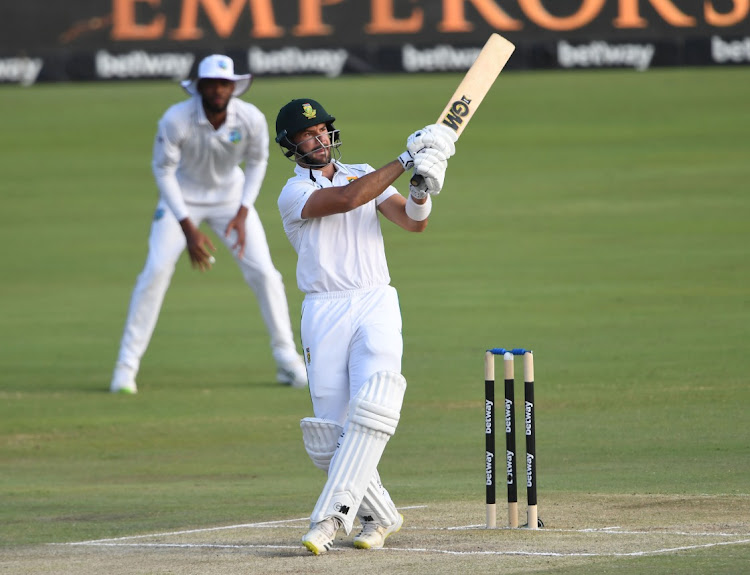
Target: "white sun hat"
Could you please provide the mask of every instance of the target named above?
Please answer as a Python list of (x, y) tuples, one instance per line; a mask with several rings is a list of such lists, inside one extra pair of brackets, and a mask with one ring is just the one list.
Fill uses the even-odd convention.
[(230, 57), (218, 54), (214, 54), (206, 57), (199, 63), (197, 78), (193, 79), (183, 80), (180, 84), (187, 93), (194, 96), (198, 94), (197, 86), (200, 79), (224, 79), (234, 81), (235, 85), (233, 96), (238, 97), (244, 93), (249, 87), (252, 80), (251, 74), (246, 74), (238, 75), (234, 74), (234, 65), (233, 61)]

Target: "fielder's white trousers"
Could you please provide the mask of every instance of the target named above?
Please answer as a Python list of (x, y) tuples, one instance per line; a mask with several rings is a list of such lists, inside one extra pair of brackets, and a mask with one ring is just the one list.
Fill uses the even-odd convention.
[[(164, 202), (159, 201), (150, 232), (148, 256), (144, 267), (137, 279), (131, 299), (117, 361), (137, 372), (141, 359), (147, 348), (153, 333), (163, 301), (175, 269), (176, 263), (187, 245), (184, 234), (177, 220)], [(239, 258), (232, 252), (246, 282), (256, 295), (264, 322), (269, 333), (273, 357), (278, 364), (292, 363), (297, 356), (282, 277), (273, 264), (263, 227), (256, 210), (251, 206), (246, 219), (246, 241), (243, 256)], [(235, 202), (214, 205), (187, 204), (189, 215), (197, 227), (204, 221), (230, 250), (237, 238), (233, 231), (229, 238), (225, 238), (225, 229), (230, 220), (236, 215), (239, 205)]]
[(385, 285), (369, 289), (306, 295), (302, 305), (301, 333), (304, 358), (307, 364), (309, 386), (315, 417), (336, 421), (343, 427), (346, 420), (349, 402), (372, 375), (383, 370), (400, 373), (403, 350), (402, 322), (397, 292), (393, 287)]

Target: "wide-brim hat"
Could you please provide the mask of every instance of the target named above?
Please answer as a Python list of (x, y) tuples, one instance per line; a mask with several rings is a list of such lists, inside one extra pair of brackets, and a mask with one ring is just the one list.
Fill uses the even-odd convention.
[(234, 74), (234, 62), (230, 57), (223, 55), (216, 54), (205, 57), (199, 64), (197, 78), (184, 80), (180, 84), (186, 92), (192, 96), (198, 95), (198, 82), (202, 79), (225, 79), (235, 82), (235, 87), (233, 92), (233, 96), (238, 97), (244, 93), (249, 89), (252, 79), (252, 74)]

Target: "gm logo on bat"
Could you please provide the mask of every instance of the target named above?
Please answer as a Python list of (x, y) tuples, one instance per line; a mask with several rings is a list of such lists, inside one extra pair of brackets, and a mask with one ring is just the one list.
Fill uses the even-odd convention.
[(471, 100), (465, 96), (462, 96), (461, 99), (454, 101), (449, 111), (441, 122), (455, 131), (458, 131), (459, 127), (463, 122), (463, 118), (469, 114), (470, 108)]

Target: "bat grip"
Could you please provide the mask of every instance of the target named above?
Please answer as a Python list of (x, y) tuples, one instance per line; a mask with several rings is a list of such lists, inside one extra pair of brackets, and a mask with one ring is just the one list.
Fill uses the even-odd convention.
[(417, 187), (422, 183), (424, 179), (422, 175), (414, 173), (411, 178), (410, 182), (412, 186)]

